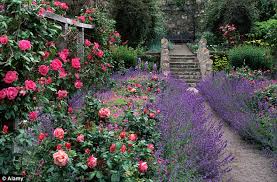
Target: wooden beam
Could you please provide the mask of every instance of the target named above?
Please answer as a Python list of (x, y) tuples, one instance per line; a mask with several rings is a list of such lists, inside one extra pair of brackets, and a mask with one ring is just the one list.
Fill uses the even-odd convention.
[(86, 24), (78, 22), (79, 21), (74, 22), (72, 19), (66, 18), (62, 16), (52, 13), (48, 12), (45, 12), (42, 16), (56, 21), (61, 22), (65, 24), (73, 25), (81, 28), (91, 29), (95, 28), (95, 25)]

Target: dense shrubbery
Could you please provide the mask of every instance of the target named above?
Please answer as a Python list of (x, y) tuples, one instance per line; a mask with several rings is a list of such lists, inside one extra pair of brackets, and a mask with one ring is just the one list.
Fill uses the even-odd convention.
[(225, 160), (222, 158), (222, 153), (225, 147), (225, 141), (222, 140), (220, 132), (221, 130), (220, 126), (217, 126), (212, 123), (207, 115), (205, 108), (204, 101), (201, 97), (192, 91), (187, 91), (188, 87), (176, 80), (170, 79), (167, 82), (166, 87), (158, 99), (158, 106), (161, 110), (161, 114), (159, 120), (158, 128), (161, 134), (160, 143), (160, 150), (156, 153), (165, 160), (161, 164), (162, 170), (160, 170), (160, 181), (181, 181), (185, 179), (189, 181), (214, 180), (219, 181), (227, 168), (225, 165), (232, 159), (229, 155)]
[(230, 69), (231, 65), (230, 67), (230, 63), (226, 55), (213, 55), (212, 60), (213, 58), (213, 70), (216, 71), (220, 71), (224, 70), (225, 71), (229, 69)]
[(273, 65), (273, 59), (271, 54), (271, 50), (267, 48), (248, 45), (244, 45), (236, 47), (235, 47), (229, 50), (228, 57), (230, 60), (232, 65), (236, 67), (241, 67), (245, 65), (246, 65), (253, 69), (271, 69)]

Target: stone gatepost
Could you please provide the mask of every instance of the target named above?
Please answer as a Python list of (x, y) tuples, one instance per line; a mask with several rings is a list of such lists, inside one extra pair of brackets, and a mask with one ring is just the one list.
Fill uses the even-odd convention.
[(161, 64), (161, 69), (162, 73), (166, 76), (168, 76), (169, 72), (170, 72), (169, 57), (169, 47), (168, 49), (169, 42), (166, 38), (162, 38), (164, 39), (161, 39), (161, 61), (160, 66)]
[(210, 58), (210, 53), (208, 49), (207, 48), (207, 40), (203, 38), (201, 38), (201, 40), (199, 42), (199, 47), (197, 51), (197, 57), (199, 61), (200, 65), (200, 67), (202, 78), (204, 78), (209, 75), (211, 75), (213, 70), (212, 69), (213, 62)]

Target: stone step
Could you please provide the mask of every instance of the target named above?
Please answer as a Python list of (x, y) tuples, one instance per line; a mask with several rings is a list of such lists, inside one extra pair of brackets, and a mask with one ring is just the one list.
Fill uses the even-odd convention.
[(198, 63), (200, 62), (196, 59), (190, 58), (170, 58), (170, 62), (175, 63)]
[(184, 55), (180, 54), (181, 55), (171, 54), (172, 53), (169, 54), (170, 58), (193, 58), (193, 59), (198, 57), (195, 55), (188, 55), (182, 54)]
[(170, 63), (170, 67), (173, 68), (200, 68), (200, 66), (201, 65), (192, 63), (182, 64)]
[(194, 76), (201, 76), (201, 73), (199, 72), (183, 72), (179, 71), (181, 72), (173, 71), (172, 74), (178, 75), (182, 75), (191, 76), (189, 75)]
[(179, 67), (170, 67), (170, 71), (175, 71), (190, 72), (200, 72), (200, 68), (198, 67), (183, 68)]

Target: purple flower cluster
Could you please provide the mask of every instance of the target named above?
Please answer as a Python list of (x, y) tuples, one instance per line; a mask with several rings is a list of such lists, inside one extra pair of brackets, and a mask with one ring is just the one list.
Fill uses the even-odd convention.
[(193, 176), (207, 180), (220, 181), (225, 172), (230, 171), (227, 164), (232, 160), (231, 156), (222, 157), (223, 151), (226, 146), (226, 141), (223, 141), (222, 136), (221, 126), (213, 122), (206, 111), (204, 100), (202, 97), (192, 92), (187, 91), (188, 86), (182, 82), (169, 78), (166, 85), (165, 91), (161, 94), (157, 100), (157, 107), (162, 111), (159, 120), (158, 127), (161, 137), (159, 144), (159, 149), (157, 152), (158, 157), (163, 158), (164, 163), (161, 162), (160, 180), (165, 181), (175, 181), (187, 179), (190, 181), (194, 181)]

